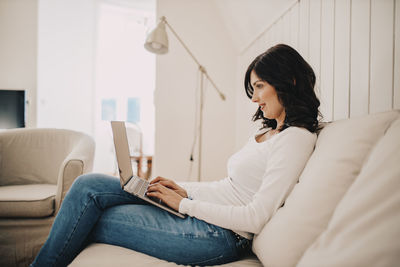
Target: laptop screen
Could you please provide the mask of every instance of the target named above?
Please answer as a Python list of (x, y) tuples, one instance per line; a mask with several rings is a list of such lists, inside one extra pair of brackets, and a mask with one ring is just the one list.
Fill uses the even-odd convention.
[(132, 166), (130, 156), (129, 147), (126, 130), (125, 122), (121, 121), (111, 121), (111, 124), (115, 149), (117, 160), (120, 177), (121, 186), (125, 185), (133, 175)]

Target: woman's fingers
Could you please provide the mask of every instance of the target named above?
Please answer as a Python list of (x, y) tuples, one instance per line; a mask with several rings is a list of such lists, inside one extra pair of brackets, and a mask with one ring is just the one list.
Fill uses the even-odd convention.
[(160, 193), (159, 192), (151, 191), (147, 191), (146, 194), (149, 198), (151, 196), (152, 197), (156, 197), (161, 199), (159, 196)]
[(159, 182), (161, 177), (159, 177), (159, 176), (155, 178), (151, 181), (150, 180), (150, 184), (153, 184)]
[(158, 183), (166, 187), (173, 189), (179, 189), (174, 181), (161, 177), (156, 177), (155, 179), (150, 182), (150, 186), (151, 185)]
[(164, 201), (163, 189), (161, 185), (157, 184), (153, 185), (150, 185), (147, 190), (146, 194), (147, 196), (156, 197)]
[(167, 187), (164, 186), (160, 183), (155, 183), (157, 184), (149, 185), (147, 191), (148, 192), (158, 192), (164, 194), (170, 193), (167, 191), (171, 191), (173, 192), (172, 190)]
[(152, 184), (148, 186), (147, 192), (153, 192), (157, 191), (159, 192), (163, 192), (163, 189), (165, 189), (165, 187), (159, 183), (155, 183), (157, 184)]
[(177, 189), (177, 188), (176, 184), (172, 181), (168, 180), (161, 180), (163, 181), (158, 182), (162, 185), (169, 188), (173, 189)]
[(150, 180), (150, 184), (153, 184), (158, 182), (163, 178), (161, 177), (157, 176), (159, 177), (154, 178), (151, 182)]
[(157, 177), (150, 182), (150, 184), (152, 184), (157, 183), (161, 181), (165, 181), (169, 180), (163, 177), (157, 176), (159, 177)]
[(182, 198), (182, 196), (181, 196), (172, 190), (166, 187), (159, 183), (157, 183), (149, 186), (146, 195), (150, 197), (155, 197), (162, 200), (165, 203), (172, 208), (176, 210), (179, 210), (179, 204)]
[(188, 196), (187, 191), (183, 188), (181, 187), (172, 180), (170, 180), (159, 176), (150, 182), (150, 183), (149, 187), (154, 186), (158, 184), (163, 186), (174, 191), (181, 196), (185, 198), (189, 197)]
[(162, 196), (163, 196), (162, 193), (154, 191), (152, 192), (148, 192), (145, 194), (149, 197), (155, 197), (163, 201)]

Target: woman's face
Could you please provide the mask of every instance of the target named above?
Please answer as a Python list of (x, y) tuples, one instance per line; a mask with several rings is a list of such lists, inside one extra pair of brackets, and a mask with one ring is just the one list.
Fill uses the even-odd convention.
[(254, 90), (253, 95), (251, 101), (258, 104), (265, 118), (277, 120), (278, 125), (283, 124), (285, 117), (285, 111), (283, 105), (279, 102), (278, 96), (274, 87), (267, 82), (259, 78), (253, 70), (250, 74), (250, 81), (252, 86)]

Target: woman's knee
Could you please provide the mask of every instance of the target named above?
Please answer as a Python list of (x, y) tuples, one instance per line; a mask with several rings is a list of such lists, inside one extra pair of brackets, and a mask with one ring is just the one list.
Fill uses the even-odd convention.
[(71, 188), (75, 188), (77, 187), (81, 188), (89, 185), (97, 178), (98, 174), (94, 173), (87, 173), (89, 174), (84, 174), (77, 177), (73, 183)]
[(71, 187), (71, 191), (73, 191), (77, 190), (81, 192), (92, 193), (106, 189), (113, 185), (117, 181), (119, 185), (119, 181), (113, 177), (108, 176), (103, 174), (95, 173), (87, 173), (89, 174), (84, 174), (76, 178)]

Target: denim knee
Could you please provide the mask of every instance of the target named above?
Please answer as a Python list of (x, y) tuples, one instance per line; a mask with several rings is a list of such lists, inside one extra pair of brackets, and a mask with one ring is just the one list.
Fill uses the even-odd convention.
[(94, 193), (96, 193), (102, 190), (108, 186), (112, 181), (108, 176), (101, 174), (94, 173), (90, 173), (88, 174), (84, 174), (75, 179), (70, 189), (71, 193), (77, 191), (81, 194), (85, 193), (90, 195)]
[(75, 180), (74, 183), (78, 183), (82, 186), (83, 185), (89, 184), (99, 176), (99, 174), (93, 173), (89, 173), (78, 176)]
[(94, 173), (90, 173), (88, 174), (84, 174), (77, 177), (74, 181), (71, 187), (71, 191), (72, 190), (89, 186), (93, 180), (94, 180), (96, 175)]

